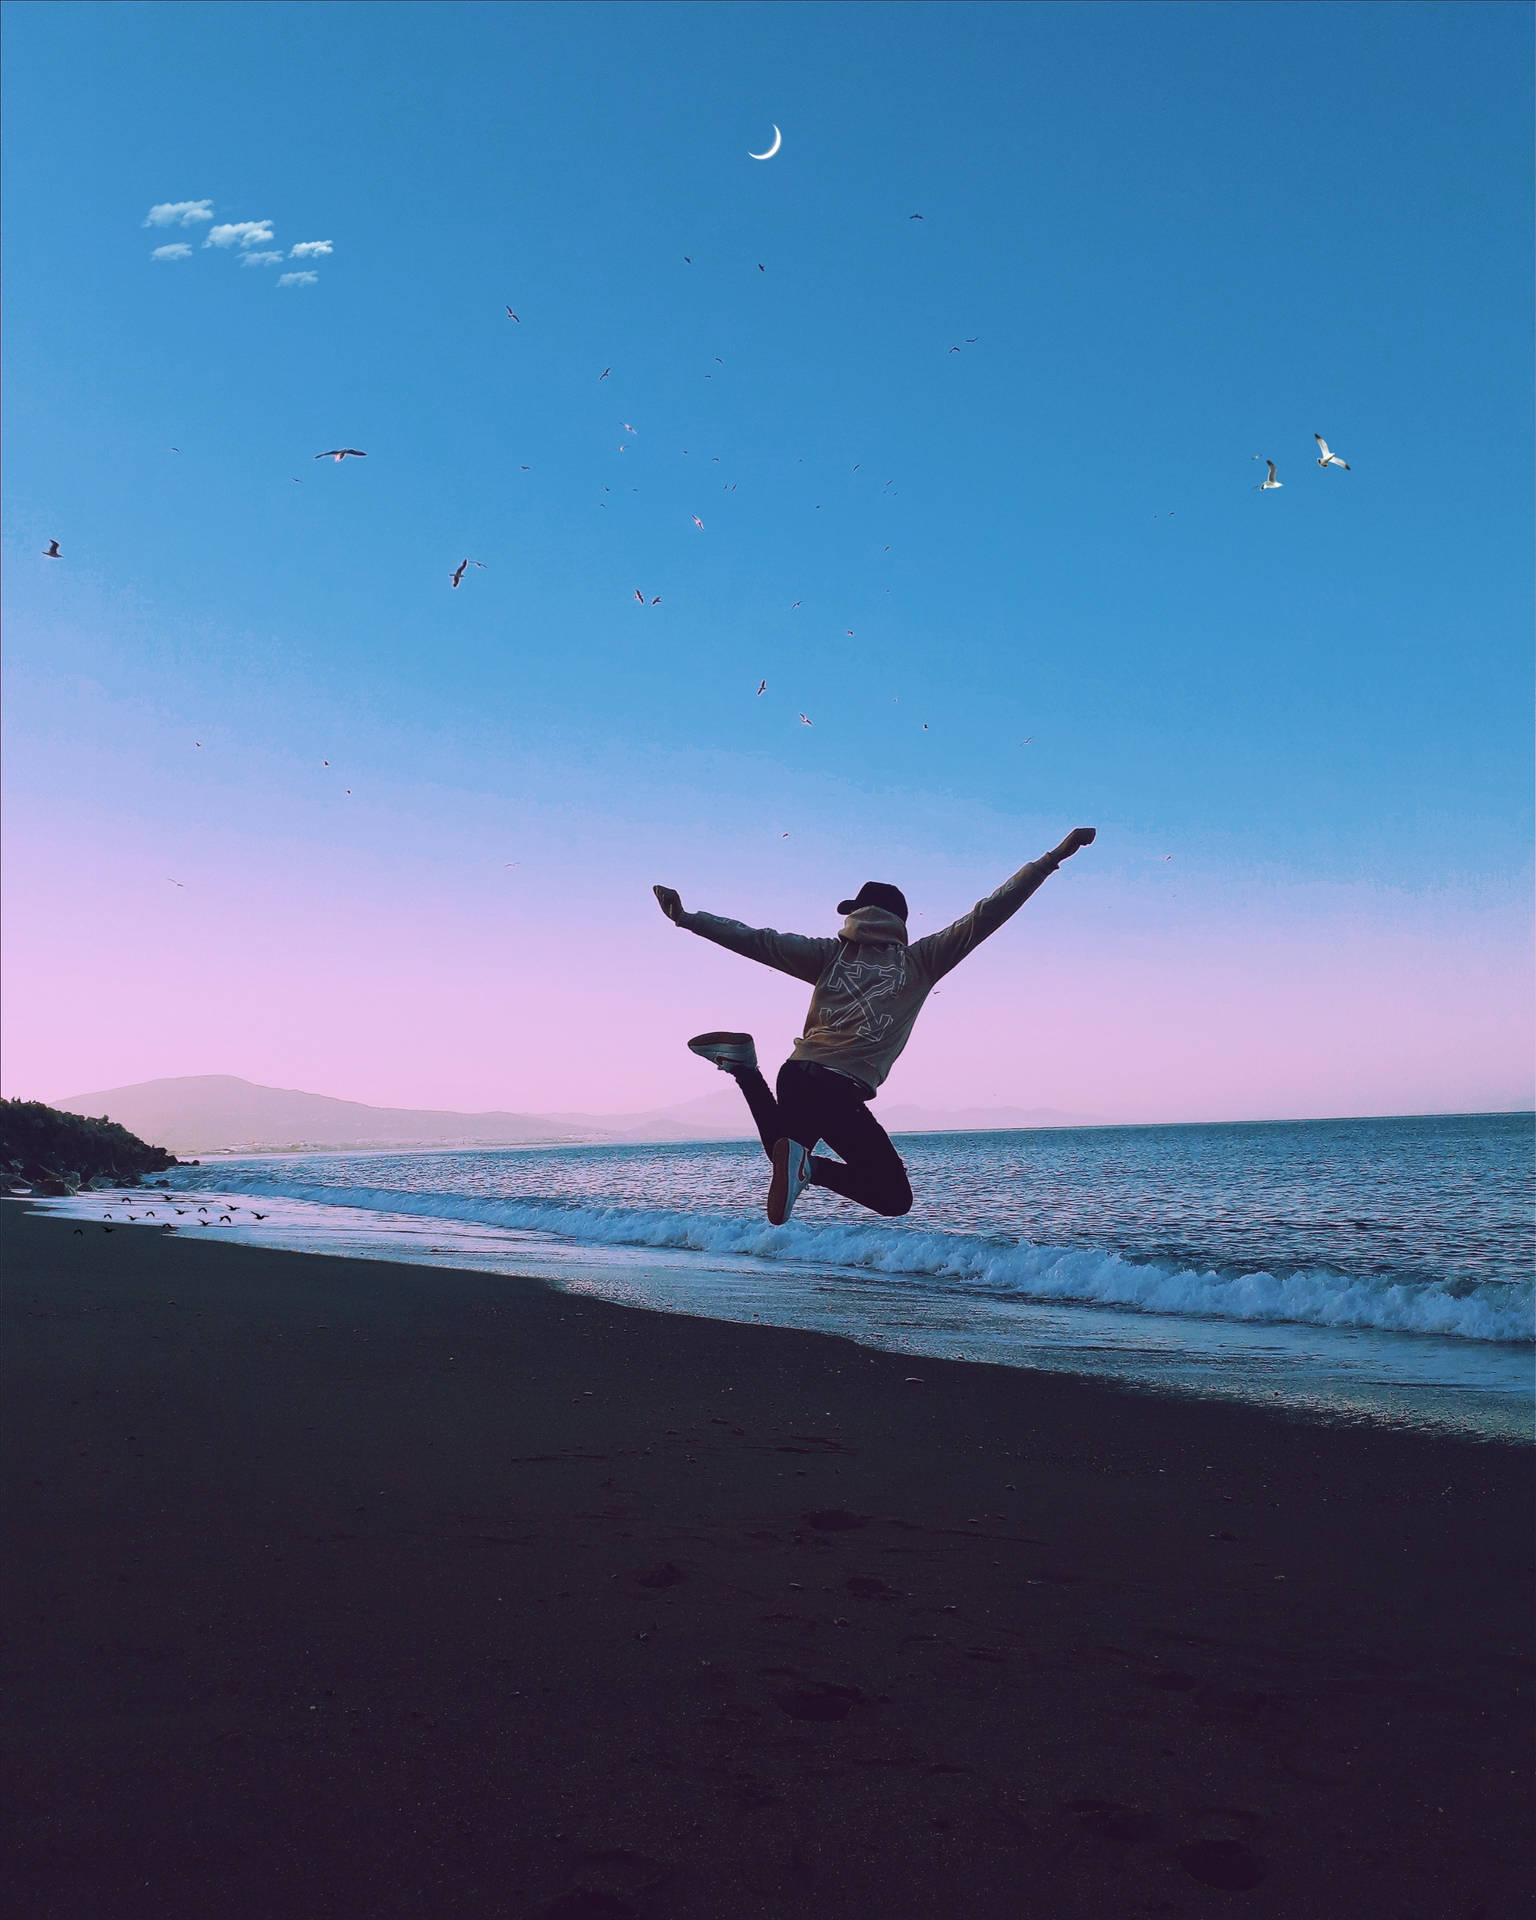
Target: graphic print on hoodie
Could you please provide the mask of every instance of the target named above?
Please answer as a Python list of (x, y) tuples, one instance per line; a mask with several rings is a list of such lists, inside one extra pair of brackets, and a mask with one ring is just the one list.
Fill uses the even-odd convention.
[(1027, 864), (950, 926), (909, 945), (906, 924), (892, 911), (871, 905), (849, 913), (837, 938), (819, 938), (754, 928), (704, 912), (683, 912), (676, 924), (730, 950), (815, 985), (803, 1032), (793, 1046), (791, 1058), (832, 1067), (878, 1088), (905, 1047), (919, 1010), (938, 980), (1018, 910), (1059, 864), (1046, 858)]

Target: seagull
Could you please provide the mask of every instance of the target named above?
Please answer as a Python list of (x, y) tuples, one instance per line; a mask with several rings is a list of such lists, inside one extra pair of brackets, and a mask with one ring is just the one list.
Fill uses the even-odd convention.
[(645, 597), (641, 591), (637, 589), (634, 596), (637, 602), (643, 606), (645, 603)]
[(914, 212), (908, 216), (910, 220), (922, 221), (925, 217), (920, 213)]
[(759, 686), (756, 690), (756, 696), (761, 696), (766, 690), (767, 683), (764, 677), (760, 682)]
[(174, 879), (173, 877), (167, 876), (168, 883), (175, 885), (179, 888), (184, 888), (184, 884)]
[(696, 515), (691, 516), (695, 525), (701, 530), (705, 530), (703, 521)]
[(629, 423), (623, 423), (623, 430), (632, 435), (636, 435), (637, 430)]
[(661, 604), (661, 596), (655, 596), (650, 603), (653, 606)]
[(58, 558), (62, 557), (57, 540), (51, 540), (49, 546), (44, 552), (43, 557)]
[(1322, 469), (1331, 465), (1339, 467), (1346, 471), (1350, 470), (1348, 463), (1332, 452), (1321, 435), (1313, 433), (1319, 449), (1319, 457), (1317, 463)]
[(367, 457), (364, 450), (349, 448), (325, 450), (313, 457), (318, 460), (329, 457), (339, 464), (347, 457)]
[(599, 377), (599, 382), (609, 377), (612, 368), (610, 367), (604, 369), (603, 373)]
[(181, 450), (178, 446), (172, 446), (168, 449), (175, 454), (180, 454)]
[(1275, 463), (1271, 460), (1266, 461), (1267, 469), (1267, 477), (1262, 483), (1258, 483), (1253, 490), (1265, 490), (1278, 489), (1284, 485), (1276, 478), (1276, 470)]
[(519, 317), (508, 304), (506, 311), (509, 317), (515, 322), (521, 323)]
[(815, 724), (802, 712), (798, 715), (801, 723), (809, 727)]
[(792, 603), (791, 610), (798, 609), (803, 604), (802, 601), (797, 600), (796, 602)]
[(460, 584), (469, 563), (467, 559), (462, 560), (458, 567), (451, 576), (451, 587), (456, 590)]
[(255, 1219), (260, 1220), (264, 1219), (268, 1216), (264, 1213), (255, 1212), (253, 1209)]

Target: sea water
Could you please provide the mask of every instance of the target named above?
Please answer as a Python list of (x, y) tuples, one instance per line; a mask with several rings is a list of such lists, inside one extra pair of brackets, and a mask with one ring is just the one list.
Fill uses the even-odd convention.
[(1048, 1129), (901, 1136), (916, 1200), (907, 1217), (884, 1220), (813, 1189), (782, 1228), (763, 1218), (768, 1163), (755, 1142), (243, 1156), (170, 1172), (171, 1194), (92, 1195), (53, 1203), (59, 1210), (280, 1247), (520, 1274), (642, 1308), (817, 1329), (900, 1352), (1111, 1376), (1131, 1386), (1262, 1400), (1331, 1416), (1455, 1428), (1501, 1439), (1531, 1438), (1533, 1334), (1532, 1114), (1495, 1114), (1201, 1125)]

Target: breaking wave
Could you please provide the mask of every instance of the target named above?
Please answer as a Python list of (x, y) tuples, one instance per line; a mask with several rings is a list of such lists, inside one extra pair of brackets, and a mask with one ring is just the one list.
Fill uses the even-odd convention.
[(906, 1277), (931, 1290), (1046, 1302), (1072, 1302), (1163, 1314), (1451, 1337), (1472, 1341), (1533, 1343), (1536, 1288), (1531, 1282), (1351, 1276), (1318, 1266), (1291, 1272), (1202, 1270), (1165, 1261), (1132, 1259), (1108, 1249), (1041, 1245), (1002, 1237), (877, 1225), (793, 1221), (777, 1228), (760, 1219), (707, 1212), (586, 1205), (553, 1199), (491, 1197), (312, 1184), (223, 1167), (172, 1176), (178, 1189), (255, 1195), (534, 1233), (580, 1244), (663, 1248)]

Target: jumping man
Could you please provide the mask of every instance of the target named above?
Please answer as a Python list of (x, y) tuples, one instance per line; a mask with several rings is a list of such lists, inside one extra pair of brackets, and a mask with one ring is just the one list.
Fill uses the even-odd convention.
[[(906, 897), (893, 885), (870, 881), (836, 909), (846, 917), (836, 938), (816, 938), (750, 927), (706, 913), (685, 911), (676, 890), (658, 885), (653, 890), (663, 911), (675, 924), (814, 986), (804, 1031), (777, 1076), (775, 1096), (759, 1070), (752, 1035), (732, 1032), (703, 1033), (688, 1042), (690, 1049), (737, 1079), (773, 1167), (766, 1208), (770, 1223), (784, 1224), (807, 1185), (823, 1186), (885, 1216), (909, 1212), (913, 1196), (903, 1161), (867, 1107), (909, 1039), (917, 1014), (937, 982), (1006, 921), (1064, 860), (1094, 840), (1096, 829), (1079, 827), (1043, 858), (1027, 864), (948, 928), (908, 944)], [(813, 1156), (818, 1141), (824, 1141), (842, 1160)]]

